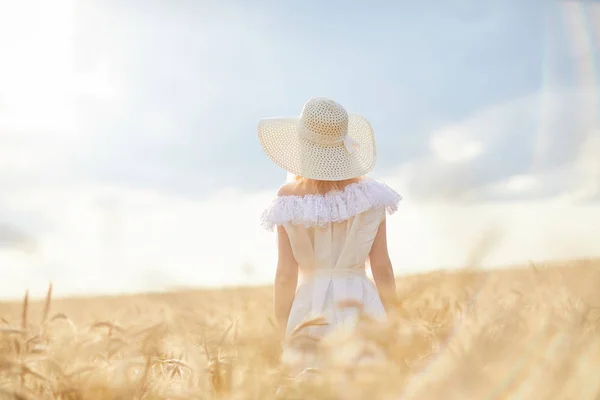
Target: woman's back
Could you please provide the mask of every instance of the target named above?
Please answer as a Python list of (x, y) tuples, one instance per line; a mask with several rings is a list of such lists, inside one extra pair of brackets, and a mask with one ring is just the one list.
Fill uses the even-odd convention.
[[(395, 280), (386, 242), (386, 214), (396, 211), (400, 196), (386, 185), (364, 177), (375, 166), (376, 152), (374, 133), (370, 123), (362, 116), (348, 113), (339, 103), (325, 98), (313, 98), (306, 102), (299, 117), (267, 118), (260, 120), (257, 127), (260, 144), (267, 156), (276, 164), (297, 178), (296, 183), (286, 185), (279, 191), (278, 196), (263, 214), (263, 225), (270, 230), (277, 226), (278, 248), (278, 259), (274, 285), (274, 310), (278, 327), (285, 330), (288, 337), (308, 319), (318, 316), (324, 317), (327, 323), (308, 327), (310, 338), (320, 337), (333, 329), (351, 326), (357, 321), (358, 309), (376, 319), (386, 318), (385, 304), (393, 304), (395, 296)], [(371, 267), (374, 282), (368, 279), (365, 273), (367, 259)], [(355, 307), (342, 307), (353, 303)]]
[(335, 312), (335, 304), (351, 300), (362, 302), (367, 310), (373, 309), (371, 314), (379, 315), (383, 313), (377, 293), (370, 282), (366, 280), (365, 266), (379, 227), (384, 219), (387, 212), (394, 212), (401, 197), (387, 186), (374, 180), (366, 178), (346, 186), (341, 190), (334, 190), (325, 194), (301, 193), (296, 185), (288, 185), (281, 190), (279, 196), (263, 214), (263, 225), (270, 230), (275, 225), (283, 226), (287, 234), (293, 255), (297, 263), (300, 277), (300, 284), (287, 326), (288, 333), (308, 316), (328, 314), (334, 325), (345, 318), (344, 311)]

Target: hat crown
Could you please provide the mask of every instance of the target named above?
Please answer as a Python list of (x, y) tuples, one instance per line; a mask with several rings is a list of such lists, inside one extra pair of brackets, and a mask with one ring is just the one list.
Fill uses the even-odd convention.
[(342, 106), (334, 101), (326, 98), (319, 97), (311, 99), (304, 105), (300, 119), (305, 128), (309, 130), (314, 134), (326, 141), (336, 141), (341, 139), (347, 134), (348, 128), (348, 114)]

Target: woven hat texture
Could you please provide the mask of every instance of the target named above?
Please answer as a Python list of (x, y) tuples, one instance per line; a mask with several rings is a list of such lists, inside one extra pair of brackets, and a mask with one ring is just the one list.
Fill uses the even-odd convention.
[(264, 151), (271, 160), (283, 169), (293, 174), (312, 179), (334, 181), (350, 179), (363, 175), (371, 171), (375, 165), (376, 149), (373, 130), (369, 122), (362, 116), (347, 113), (341, 105), (327, 98), (317, 97), (309, 100), (304, 106), (300, 116), (283, 118), (266, 118), (259, 121), (258, 126), (259, 140)]

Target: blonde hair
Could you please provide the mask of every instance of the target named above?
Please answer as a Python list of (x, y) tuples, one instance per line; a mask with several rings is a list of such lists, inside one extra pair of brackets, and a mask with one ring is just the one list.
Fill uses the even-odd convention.
[(359, 182), (363, 177), (359, 177), (340, 181), (331, 181), (319, 180), (311, 179), (300, 176), (293, 176), (293, 182), (295, 182), (298, 188), (302, 189), (303, 191), (319, 193), (320, 194), (324, 194), (331, 191), (341, 191), (350, 184)]

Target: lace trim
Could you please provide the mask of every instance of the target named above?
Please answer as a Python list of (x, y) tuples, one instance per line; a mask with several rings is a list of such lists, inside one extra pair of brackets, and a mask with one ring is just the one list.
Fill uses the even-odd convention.
[(403, 198), (387, 185), (371, 179), (367, 179), (346, 186), (343, 191), (333, 191), (324, 195), (316, 194), (300, 196), (294, 195), (279, 196), (264, 211), (261, 218), (261, 225), (266, 229), (272, 231), (276, 225), (280, 225), (291, 222), (296, 225), (302, 224), (308, 227), (313, 226), (323, 226), (332, 222), (340, 222), (358, 214), (377, 208), (384, 207), (386, 212), (390, 215), (397, 211), (399, 201)]

